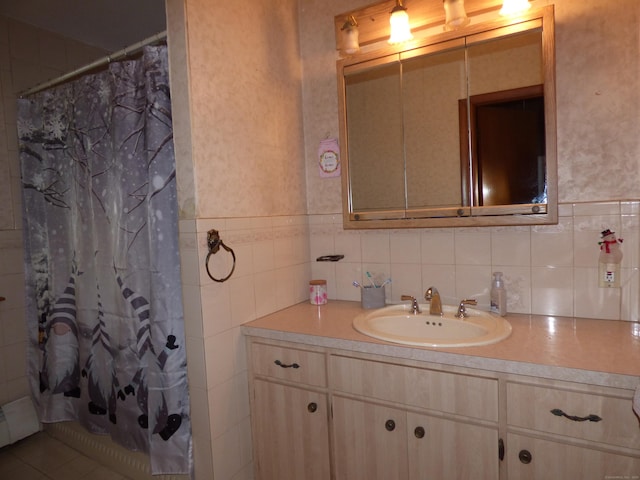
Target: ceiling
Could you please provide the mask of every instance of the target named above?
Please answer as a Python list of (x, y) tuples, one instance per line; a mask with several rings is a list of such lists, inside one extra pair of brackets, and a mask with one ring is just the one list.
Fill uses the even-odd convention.
[(119, 50), (164, 30), (166, 25), (164, 0), (0, 0), (0, 14), (49, 31), (56, 33), (111, 52)]

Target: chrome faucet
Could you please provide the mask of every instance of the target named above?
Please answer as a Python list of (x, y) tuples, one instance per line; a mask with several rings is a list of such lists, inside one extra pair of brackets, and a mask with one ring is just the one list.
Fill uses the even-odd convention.
[(430, 315), (436, 315), (443, 316), (442, 305), (440, 295), (437, 289), (432, 286), (427, 289), (424, 296), (425, 300), (430, 302), (430, 312), (429, 310)]
[(421, 313), (417, 299), (415, 297), (408, 295), (401, 295), (401, 300), (405, 301), (406, 300), (410, 300), (412, 303), (411, 307), (412, 311), (413, 314), (416, 315)]
[(460, 302), (457, 313), (455, 315), (456, 318), (461, 318), (463, 319), (468, 317), (468, 314), (466, 312), (466, 305), (477, 305), (477, 301), (474, 299), (465, 299)]

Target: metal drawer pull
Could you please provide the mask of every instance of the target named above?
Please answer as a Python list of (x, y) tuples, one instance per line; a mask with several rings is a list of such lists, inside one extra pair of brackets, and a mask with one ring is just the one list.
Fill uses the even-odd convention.
[(308, 404), (307, 408), (308, 412), (313, 413), (315, 413), (316, 412), (318, 407), (316, 403), (314, 402), (312, 402)]
[(424, 427), (419, 426), (414, 429), (414, 434), (416, 438), (421, 439), (425, 437), (426, 432), (424, 428)]
[(394, 430), (396, 425), (394, 420), (390, 419), (385, 422), (385, 427), (387, 431), (392, 431)]
[(567, 414), (560, 409), (554, 409), (550, 411), (553, 415), (566, 417), (567, 419), (578, 422), (590, 421), (593, 422), (598, 422), (603, 419), (597, 415), (593, 414), (588, 415), (584, 417), (580, 417)]
[(300, 368), (300, 365), (296, 364), (298, 363), (294, 363), (287, 365), (288, 364), (284, 364), (279, 360), (275, 360), (274, 363), (279, 366), (283, 368), (293, 368), (295, 369)]

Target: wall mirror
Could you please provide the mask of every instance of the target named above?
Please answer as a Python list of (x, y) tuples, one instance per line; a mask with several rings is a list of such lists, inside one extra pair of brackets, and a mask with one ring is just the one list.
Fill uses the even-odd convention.
[(557, 197), (553, 6), (510, 19), (503, 19), (470, 25), (456, 32), (436, 33), (401, 47), (385, 47), (338, 61), (338, 72), (344, 218), (344, 228), (385, 228), (541, 224), (557, 223)]

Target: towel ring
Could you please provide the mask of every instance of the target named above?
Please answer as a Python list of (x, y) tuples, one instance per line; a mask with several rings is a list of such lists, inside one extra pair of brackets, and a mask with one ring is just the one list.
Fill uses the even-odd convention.
[[(226, 246), (220, 237), (218, 231), (214, 229), (207, 231), (207, 237), (208, 253), (205, 261), (205, 265), (208, 276), (215, 281), (221, 283), (229, 279), (235, 270), (236, 262), (236, 257), (234, 251), (230, 247)], [(218, 252), (221, 246), (223, 248), (232, 255), (233, 263), (231, 270), (226, 277), (219, 279), (214, 277), (209, 270), (209, 263), (210, 257)]]

